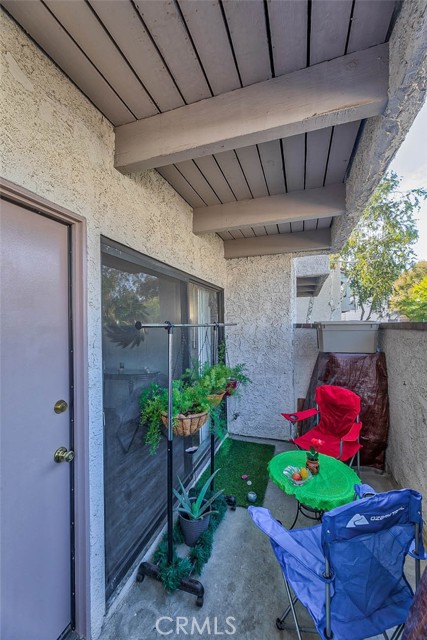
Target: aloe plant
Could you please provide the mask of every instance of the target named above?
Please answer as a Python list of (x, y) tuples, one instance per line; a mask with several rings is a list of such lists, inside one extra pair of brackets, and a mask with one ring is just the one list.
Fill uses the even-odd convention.
[(178, 500), (180, 505), (177, 509), (177, 511), (187, 516), (188, 519), (193, 520), (199, 520), (208, 513), (214, 514), (219, 512), (210, 509), (213, 502), (223, 493), (222, 489), (218, 491), (206, 501), (205, 497), (211, 482), (220, 469), (217, 469), (207, 480), (203, 486), (196, 499), (190, 497), (189, 493), (185, 488), (179, 477), (178, 480), (181, 492), (179, 492), (175, 489), (173, 489), (174, 495)]

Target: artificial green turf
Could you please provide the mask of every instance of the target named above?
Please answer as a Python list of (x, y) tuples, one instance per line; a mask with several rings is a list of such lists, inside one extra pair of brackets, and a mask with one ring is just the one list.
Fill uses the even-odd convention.
[[(227, 438), (215, 456), (215, 469), (221, 469), (215, 477), (215, 490), (223, 489), (225, 495), (234, 495), (238, 506), (247, 507), (251, 504), (262, 506), (268, 481), (268, 475), (267, 466), (275, 451), (274, 445), (260, 444)], [(199, 489), (208, 478), (210, 473), (209, 467), (202, 475), (196, 485)], [(247, 499), (248, 491), (254, 491), (257, 495), (256, 503), (250, 503)], [(248, 479), (253, 483), (249, 487), (246, 481), (240, 477), (244, 474), (248, 475)]]

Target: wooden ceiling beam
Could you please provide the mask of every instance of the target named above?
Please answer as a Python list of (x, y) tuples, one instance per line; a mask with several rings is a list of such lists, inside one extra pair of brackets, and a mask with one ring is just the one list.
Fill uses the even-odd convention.
[(115, 132), (116, 143), (115, 166), (119, 171), (126, 172), (138, 171), (169, 165), (177, 162), (243, 147), (366, 118), (382, 113), (387, 103), (389, 69), (388, 64), (388, 43), (327, 61), (286, 75), (238, 89), (157, 115), (116, 127)]
[(330, 229), (321, 229), (321, 230), (263, 236), (230, 240), (224, 241), (224, 257), (227, 259), (247, 257), (278, 254), (324, 250), (328, 250), (331, 245), (331, 233)]
[(193, 216), (193, 232), (197, 234), (221, 232), (248, 228), (263, 225), (277, 224), (307, 220), (333, 217), (345, 214), (345, 184), (335, 184), (330, 186), (253, 199), (203, 207), (195, 208)]

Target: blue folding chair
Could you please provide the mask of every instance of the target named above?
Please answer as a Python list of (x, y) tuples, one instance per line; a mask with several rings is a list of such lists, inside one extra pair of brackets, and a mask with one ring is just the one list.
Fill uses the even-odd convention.
[[(282, 569), (290, 605), (281, 617), (275, 621), (279, 629), (290, 628), (284, 622), (291, 611), (299, 640), (302, 632), (317, 632), (323, 640), (361, 640), (381, 633), (388, 639), (387, 631), (397, 626), (391, 640), (396, 640), (401, 634), (413, 597), (413, 591), (404, 574), (404, 560), (408, 553), (415, 558), (417, 586), (420, 578), (420, 560), (425, 558), (422, 540), (422, 497), (418, 492), (408, 489), (373, 495), (372, 489), (364, 485), (356, 491), (369, 490), (370, 497), (363, 498), (325, 514), (321, 525), (309, 528), (288, 531), (265, 508), (249, 507), (250, 514), (255, 523), (270, 539), (273, 550)], [(316, 630), (299, 626), (295, 607), (297, 600), (305, 606), (313, 619)]]

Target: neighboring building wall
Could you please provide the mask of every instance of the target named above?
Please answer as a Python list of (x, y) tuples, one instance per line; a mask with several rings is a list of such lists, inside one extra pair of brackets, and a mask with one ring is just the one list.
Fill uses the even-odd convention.
[[(390, 426), (388, 447), (386, 453), (386, 465), (400, 487), (416, 488), (426, 499), (427, 495), (427, 465), (426, 461), (427, 441), (427, 331), (393, 326), (382, 324), (380, 330), (380, 348), (385, 352), (387, 364), (390, 407)], [(401, 325), (410, 327), (411, 323)], [(425, 324), (422, 329), (427, 329)]]
[(291, 255), (285, 256), (273, 255), (227, 261), (226, 309), (227, 321), (239, 323), (236, 328), (228, 332), (228, 352), (231, 362), (248, 362), (252, 384), (239, 400), (229, 399), (230, 421), (230, 432), (252, 436), (284, 439), (284, 422), (279, 412), (293, 404), (293, 326), (295, 311), (295, 278)]
[[(330, 271), (330, 263), (329, 256), (308, 256), (295, 259), (296, 275), (301, 277), (329, 273), (318, 296), (311, 298), (307, 297), (297, 298), (297, 323), (311, 323), (323, 321), (341, 320), (340, 283), (340, 271), (338, 267)], [(294, 378), (294, 386), (295, 396), (292, 405), (287, 407), (290, 411), (296, 410), (298, 398), (305, 398), (318, 353), (317, 344), (317, 333), (315, 329), (296, 328), (294, 332), (294, 359), (295, 363)]]
[(316, 276), (325, 274), (329, 274), (324, 282), (319, 294), (313, 298), (309, 297), (297, 297), (297, 323), (306, 323), (341, 319), (341, 301), (340, 272), (338, 267), (330, 270), (330, 258), (326, 255), (321, 256), (306, 256), (294, 259), (295, 267), (296, 277)]
[(122, 175), (113, 168), (114, 138), (113, 127), (79, 91), (24, 34), (2, 11), (2, 87), (0, 112), (3, 141), (1, 176), (87, 218), (87, 245), (89, 378), (90, 516), (91, 556), (90, 560), (92, 632), (95, 638), (100, 630), (105, 609), (104, 555), (102, 377), (100, 234), (104, 235), (173, 266), (220, 286), (225, 286), (225, 265), (222, 240), (214, 235), (199, 237), (192, 234), (192, 210), (155, 170), (131, 177)]

